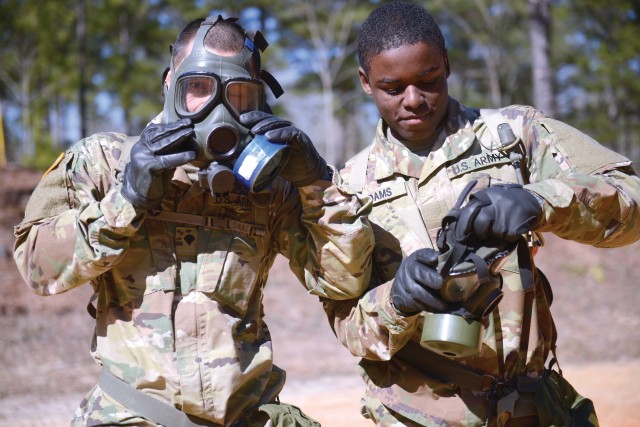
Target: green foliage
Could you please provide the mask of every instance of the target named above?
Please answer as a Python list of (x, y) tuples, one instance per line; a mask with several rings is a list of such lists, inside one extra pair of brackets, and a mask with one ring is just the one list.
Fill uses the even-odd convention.
[(621, 152), (636, 161), (640, 161), (640, 59), (640, 6), (637, 1), (627, 0), (603, 3), (596, 0), (563, 0), (554, 10), (556, 22), (562, 22), (563, 26), (558, 26), (554, 46), (558, 54), (556, 61), (558, 68), (564, 71), (558, 87), (563, 94), (564, 119), (582, 129), (603, 143)]
[(526, 3), (506, 0), (480, 1), (471, 2), (463, 0), (435, 0), (428, 3), (427, 7), (441, 25), (446, 42), (453, 76), (451, 80), (451, 93), (469, 105), (495, 107), (512, 103), (529, 104), (532, 98), (530, 80), (531, 69), (526, 9)]
[[(334, 116), (334, 126), (347, 128), (368, 102), (359, 85), (355, 50), (358, 26), (381, 1), (331, 0), (327, 1), (263, 0), (226, 2), (220, 0), (131, 2), (126, 0), (60, 0), (44, 2), (33, 0), (0, 0), (0, 101), (5, 109), (20, 113), (5, 116), (9, 146), (22, 148), (18, 155), (28, 156), (30, 163), (47, 156), (46, 143), (60, 148), (68, 137), (55, 129), (68, 107), (79, 108), (81, 98), (87, 102), (84, 121), (91, 130), (111, 126), (112, 110), (100, 116), (99, 94), (109, 94), (113, 106), (124, 119), (126, 129), (107, 129), (136, 133), (162, 109), (161, 75), (169, 60), (169, 47), (182, 27), (193, 18), (219, 13), (238, 16), (250, 31), (261, 30), (271, 45), (262, 56), (267, 68), (279, 78), (294, 69), (295, 80), (285, 80), (289, 93), (323, 93), (325, 102), (333, 104), (323, 112)], [(604, 2), (597, 0), (556, 0), (552, 3), (553, 33), (552, 53), (560, 117), (628, 156), (640, 161), (640, 19), (640, 6), (636, 0)], [(530, 104), (532, 99), (531, 60), (527, 3), (504, 0), (431, 0), (421, 2), (436, 16), (445, 34), (452, 70), (451, 93), (469, 105), (488, 107), (513, 103)]]

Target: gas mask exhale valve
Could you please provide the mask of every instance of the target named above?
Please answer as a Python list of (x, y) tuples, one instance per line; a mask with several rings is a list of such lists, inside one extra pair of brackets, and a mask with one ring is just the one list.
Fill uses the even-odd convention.
[[(238, 178), (250, 190), (256, 192), (268, 186), (287, 159), (288, 146), (252, 137), (247, 129), (239, 123), (239, 115), (248, 111), (262, 111), (266, 110), (265, 80), (277, 98), (282, 92), (281, 86), (265, 71), (260, 69), (260, 52), (268, 45), (260, 33), (252, 40), (245, 35), (244, 47), (238, 53), (228, 53), (217, 49), (218, 54), (208, 49), (205, 42), (208, 32), (220, 22), (233, 23), (237, 19), (231, 18), (226, 20), (219, 16), (217, 18), (209, 17), (202, 23), (195, 36), (192, 50), (175, 70), (171, 63), (171, 82), (165, 89), (165, 103), (163, 113), (163, 122), (168, 123), (187, 117), (194, 123), (194, 131), (198, 149), (198, 158), (192, 163), (199, 168), (198, 180), (202, 188), (214, 194), (223, 194), (232, 190)], [(252, 173), (246, 172), (250, 167)]]

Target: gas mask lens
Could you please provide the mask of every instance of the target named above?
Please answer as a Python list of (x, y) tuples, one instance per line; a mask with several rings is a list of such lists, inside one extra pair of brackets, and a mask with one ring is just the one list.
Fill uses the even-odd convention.
[(202, 111), (205, 106), (213, 100), (216, 94), (217, 86), (217, 81), (213, 77), (204, 75), (183, 76), (178, 82), (177, 93), (177, 102), (178, 100), (177, 110), (180, 115), (186, 117), (191, 117), (195, 116)]
[(237, 120), (242, 113), (249, 111), (264, 110), (266, 101), (264, 87), (260, 81), (248, 78), (232, 78), (221, 83), (220, 77), (214, 74), (205, 74), (200, 73), (183, 75), (178, 79), (176, 89), (176, 111), (181, 118), (189, 117), (195, 122), (202, 120), (217, 105), (222, 102)]
[(226, 81), (224, 85), (224, 96), (225, 104), (237, 119), (242, 113), (250, 111), (263, 111), (265, 107), (265, 94), (263, 84), (257, 81), (248, 79), (232, 79)]

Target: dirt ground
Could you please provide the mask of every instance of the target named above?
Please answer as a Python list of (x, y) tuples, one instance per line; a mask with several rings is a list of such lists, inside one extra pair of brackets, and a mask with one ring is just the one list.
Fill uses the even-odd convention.
[[(0, 427), (55, 427), (68, 425), (71, 414), (85, 393), (95, 384), (99, 370), (89, 355), (92, 321), (85, 309), (90, 293), (88, 286), (59, 296), (44, 298), (32, 294), (17, 272), (12, 259), (12, 226), (20, 221), (29, 193), (41, 174), (14, 168), (0, 169), (0, 286), (2, 290), (0, 301)], [(637, 426), (640, 418), (640, 295), (636, 290), (640, 277), (640, 243), (617, 249), (597, 249), (548, 236), (546, 246), (537, 256), (538, 265), (546, 272), (554, 288), (555, 299), (552, 308), (559, 332), (559, 356), (565, 375), (582, 394), (594, 399), (602, 427)], [(360, 416), (358, 405), (364, 387), (354, 368), (357, 361), (334, 338), (316, 298), (308, 295), (287, 270), (286, 261), (280, 257), (273, 269), (264, 299), (266, 318), (273, 336), (276, 363), (288, 371), (288, 382), (281, 400), (297, 404), (327, 427), (366, 426), (373, 425)]]

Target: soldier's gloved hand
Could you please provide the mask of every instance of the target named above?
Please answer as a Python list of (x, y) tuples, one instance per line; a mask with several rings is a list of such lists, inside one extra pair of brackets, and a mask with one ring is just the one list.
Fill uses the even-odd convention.
[(289, 121), (262, 111), (252, 111), (240, 115), (240, 122), (249, 129), (253, 135), (262, 134), (269, 140), (276, 142), (286, 142), (290, 147), (290, 154), (289, 159), (279, 175), (297, 187), (307, 185), (327, 175), (327, 164), (317, 151), (308, 136)]
[(509, 242), (514, 242), (524, 233), (535, 229), (540, 223), (542, 216), (542, 206), (540, 201), (530, 192), (517, 184), (506, 184), (493, 186), (473, 193), (469, 198), (469, 202), (461, 209), (456, 228), (456, 236), (469, 236), (465, 241), (478, 242), (489, 240), (497, 240)]
[(197, 146), (194, 139), (193, 125), (190, 119), (184, 119), (168, 124), (153, 124), (147, 127), (142, 133), (139, 141), (134, 144), (131, 150), (130, 160), (125, 169), (121, 194), (137, 208), (148, 209), (158, 207), (163, 197), (174, 170), (178, 166), (183, 165), (195, 159), (197, 154)]
[(401, 262), (391, 287), (392, 306), (403, 315), (412, 315), (424, 311), (439, 313), (449, 311), (449, 306), (440, 295), (443, 279), (436, 269), (438, 262), (438, 252), (429, 248), (424, 248), (415, 251)]

